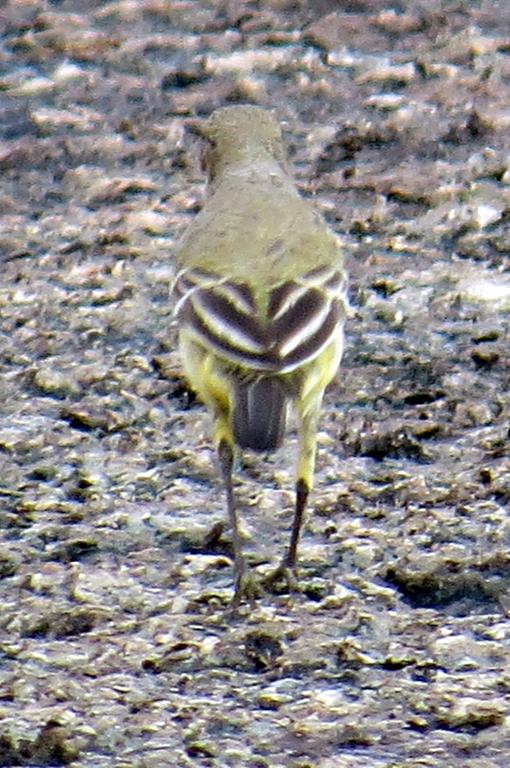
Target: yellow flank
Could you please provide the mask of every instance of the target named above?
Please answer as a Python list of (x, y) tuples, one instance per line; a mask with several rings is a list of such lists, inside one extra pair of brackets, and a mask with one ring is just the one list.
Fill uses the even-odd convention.
[(223, 439), (234, 448), (231, 425), (232, 403), (233, 390), (230, 377), (225, 375), (225, 366), (218, 358), (204, 347), (192, 340), (185, 330), (181, 332), (179, 341), (181, 357), (186, 375), (193, 389), (206, 406), (213, 417), (213, 437), (216, 449)]
[(309, 363), (300, 371), (302, 383), (300, 392), (294, 401), (301, 424), (299, 436), (298, 462), (296, 472), (296, 479), (303, 479), (309, 489), (313, 489), (316, 448), (316, 437), (317, 427), (324, 391), (336, 374), (341, 358), (343, 350), (343, 337), (339, 334), (323, 351), (319, 357)]

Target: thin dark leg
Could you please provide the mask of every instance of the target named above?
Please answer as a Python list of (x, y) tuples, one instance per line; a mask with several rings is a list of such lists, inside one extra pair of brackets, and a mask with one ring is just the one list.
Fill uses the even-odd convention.
[(295, 510), (289, 545), (288, 549), (279, 566), (266, 577), (264, 582), (267, 587), (271, 587), (283, 580), (290, 591), (298, 591), (298, 584), (294, 573), (297, 560), (297, 551), (309, 493), (309, 488), (305, 480), (301, 478), (296, 482), (296, 497)]
[(290, 591), (298, 591), (298, 585), (295, 573), (299, 540), (304, 519), (310, 490), (312, 488), (315, 462), (317, 423), (322, 395), (322, 389), (315, 388), (303, 396), (300, 402), (302, 410), (299, 434), (299, 439), (295, 510), (289, 545), (288, 549), (279, 566), (267, 576), (264, 583), (271, 588), (273, 584), (284, 581)]
[(309, 489), (305, 481), (300, 478), (296, 484), (296, 494), (295, 511), (291, 533), (289, 548), (284, 560), (285, 565), (290, 569), (295, 569), (297, 558), (297, 550), (309, 493)]
[(239, 529), (238, 519), (233, 489), (232, 473), (234, 456), (232, 448), (224, 439), (219, 443), (218, 450), (218, 456), (226, 493), (228, 517), (232, 531), (232, 536), (234, 555), (234, 577), (235, 589), (231, 607), (235, 608), (238, 607), (243, 594), (243, 579), (245, 572), (245, 563), (242, 551), (242, 544)]

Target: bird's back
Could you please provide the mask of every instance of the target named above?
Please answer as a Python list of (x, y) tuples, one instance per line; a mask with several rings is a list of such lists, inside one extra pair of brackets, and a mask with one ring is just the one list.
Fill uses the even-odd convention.
[(222, 180), (186, 234), (177, 258), (178, 263), (189, 268), (198, 267), (222, 274), (227, 273), (232, 280), (246, 280), (247, 276), (263, 292), (296, 275), (296, 264), (302, 271), (323, 265), (338, 266), (342, 263), (336, 238), (309, 203), (300, 197), (290, 179), (278, 169), (263, 171), (249, 167), (242, 173), (230, 175)]

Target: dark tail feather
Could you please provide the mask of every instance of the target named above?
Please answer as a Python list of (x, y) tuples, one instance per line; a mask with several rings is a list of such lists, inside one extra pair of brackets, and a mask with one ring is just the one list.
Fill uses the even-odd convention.
[(267, 377), (249, 382), (236, 382), (235, 401), (233, 415), (233, 430), (235, 442), (242, 448), (247, 448), (257, 451), (264, 451), (273, 450), (279, 447), (282, 441), (286, 423), (287, 397), (283, 383), (275, 377)]

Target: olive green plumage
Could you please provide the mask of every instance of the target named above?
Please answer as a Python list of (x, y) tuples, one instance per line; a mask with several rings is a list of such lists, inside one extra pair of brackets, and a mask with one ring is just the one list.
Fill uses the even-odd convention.
[(250, 105), (218, 109), (199, 129), (209, 145), (205, 160), (209, 177), (210, 197), (185, 234), (176, 256), (177, 275), (175, 285), (176, 309), (180, 324), (180, 346), (186, 375), (212, 414), (214, 437), (227, 490), (230, 521), (233, 529), (236, 585), (234, 603), (238, 604), (249, 583), (241, 550), (231, 480), (233, 452), (239, 447), (266, 450), (276, 448), (283, 438), (288, 404), (294, 405), (299, 421), (299, 444), (296, 490), (296, 508), (290, 547), (276, 574), (288, 576), (295, 565), (298, 539), (309, 490), (313, 482), (317, 423), (323, 392), (338, 368), (343, 348), (343, 324), (346, 310), (345, 277), (337, 238), (307, 201), (299, 195), (289, 174), (280, 128), (271, 112)]

